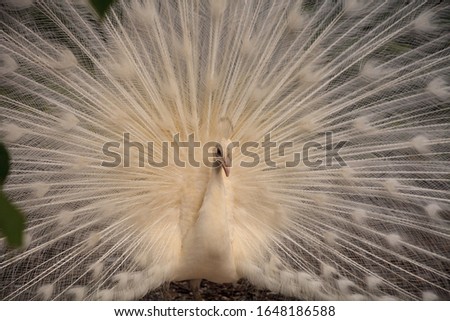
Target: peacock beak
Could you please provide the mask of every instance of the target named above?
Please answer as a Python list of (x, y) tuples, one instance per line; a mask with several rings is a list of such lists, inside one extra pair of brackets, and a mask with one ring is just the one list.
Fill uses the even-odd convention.
[(222, 167), (225, 173), (226, 177), (229, 177), (231, 169), (231, 164), (228, 159), (229, 158), (224, 158), (226, 159), (223, 159), (221, 163), (222, 165)]

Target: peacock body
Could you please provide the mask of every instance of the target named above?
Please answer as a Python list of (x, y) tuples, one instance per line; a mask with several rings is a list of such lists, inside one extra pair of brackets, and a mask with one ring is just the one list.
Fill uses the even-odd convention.
[[(449, 6), (439, 2), (409, 1), (179, 1), (137, 0), (116, 2), (104, 19), (99, 21), (85, 1), (8, 1), (1, 5), (0, 71), (1, 95), (0, 133), (10, 152), (13, 166), (3, 190), (27, 216), (25, 243), (20, 250), (0, 245), (0, 299), (51, 300), (137, 299), (166, 282), (205, 279), (219, 283), (246, 279), (256, 286), (303, 299), (409, 300), (450, 299), (450, 157), (450, 57)], [(340, 142), (344, 143), (338, 154), (342, 162), (328, 162), (327, 154)], [(210, 146), (210, 155), (197, 146)], [(268, 148), (267, 136), (277, 147)]]

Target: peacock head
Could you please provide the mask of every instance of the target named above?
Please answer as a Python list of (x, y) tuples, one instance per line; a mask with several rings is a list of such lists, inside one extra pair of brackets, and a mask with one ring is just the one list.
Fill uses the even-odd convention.
[(222, 139), (217, 143), (215, 153), (215, 159), (218, 167), (221, 166), (225, 173), (226, 177), (229, 177), (231, 169), (232, 163), (232, 142), (228, 139)]

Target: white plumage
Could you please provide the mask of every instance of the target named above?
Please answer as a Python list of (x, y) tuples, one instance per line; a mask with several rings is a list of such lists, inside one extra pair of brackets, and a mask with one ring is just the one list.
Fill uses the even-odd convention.
[[(419, 1), (186, 1), (119, 0), (101, 22), (84, 1), (26, 1), (7, 1), (1, 5), (0, 69), (1, 98), (0, 133), (12, 156), (12, 169), (3, 190), (28, 217), (23, 249), (13, 249), (0, 245), (0, 299), (60, 299), (87, 300), (138, 299), (168, 281), (205, 279), (220, 283), (247, 279), (256, 286), (303, 299), (450, 299), (449, 157), (450, 149), (450, 58), (449, 5)], [(305, 157), (303, 146), (313, 141), (321, 146), (309, 149), (308, 161), (323, 160), (330, 144), (325, 133), (333, 133), (333, 146), (340, 141), (348, 142), (339, 152), (346, 165), (301, 163), (288, 167), (296, 152)], [(158, 163), (164, 156), (165, 143), (172, 147), (189, 140), (191, 134), (202, 146), (211, 141), (215, 168), (206, 165), (202, 149), (179, 148), (182, 167), (169, 147), (167, 167), (147, 163), (149, 158)], [(112, 141), (121, 144), (113, 148), (121, 161), (119, 166), (105, 166), (110, 160), (103, 147)], [(141, 158), (136, 143), (128, 154), (123, 148), (126, 134), (131, 143), (141, 142), (146, 151)], [(259, 142), (257, 147), (227, 149), (230, 142)], [(268, 135), (279, 146), (268, 151), (261, 144)], [(249, 151), (260, 161), (248, 167)], [(200, 165), (187, 162), (193, 157)]]

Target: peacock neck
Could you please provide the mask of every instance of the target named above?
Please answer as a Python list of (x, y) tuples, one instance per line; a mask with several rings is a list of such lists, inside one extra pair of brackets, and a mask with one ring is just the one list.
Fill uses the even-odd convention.
[(224, 182), (223, 171), (219, 168), (212, 168), (210, 178), (204, 196), (202, 205), (199, 211), (198, 219), (189, 231), (183, 244), (182, 255), (177, 280), (196, 279), (205, 279), (219, 283), (237, 281), (237, 274), (233, 254), (232, 238), (230, 232), (230, 228), (229, 205), (226, 201), (226, 188)]

